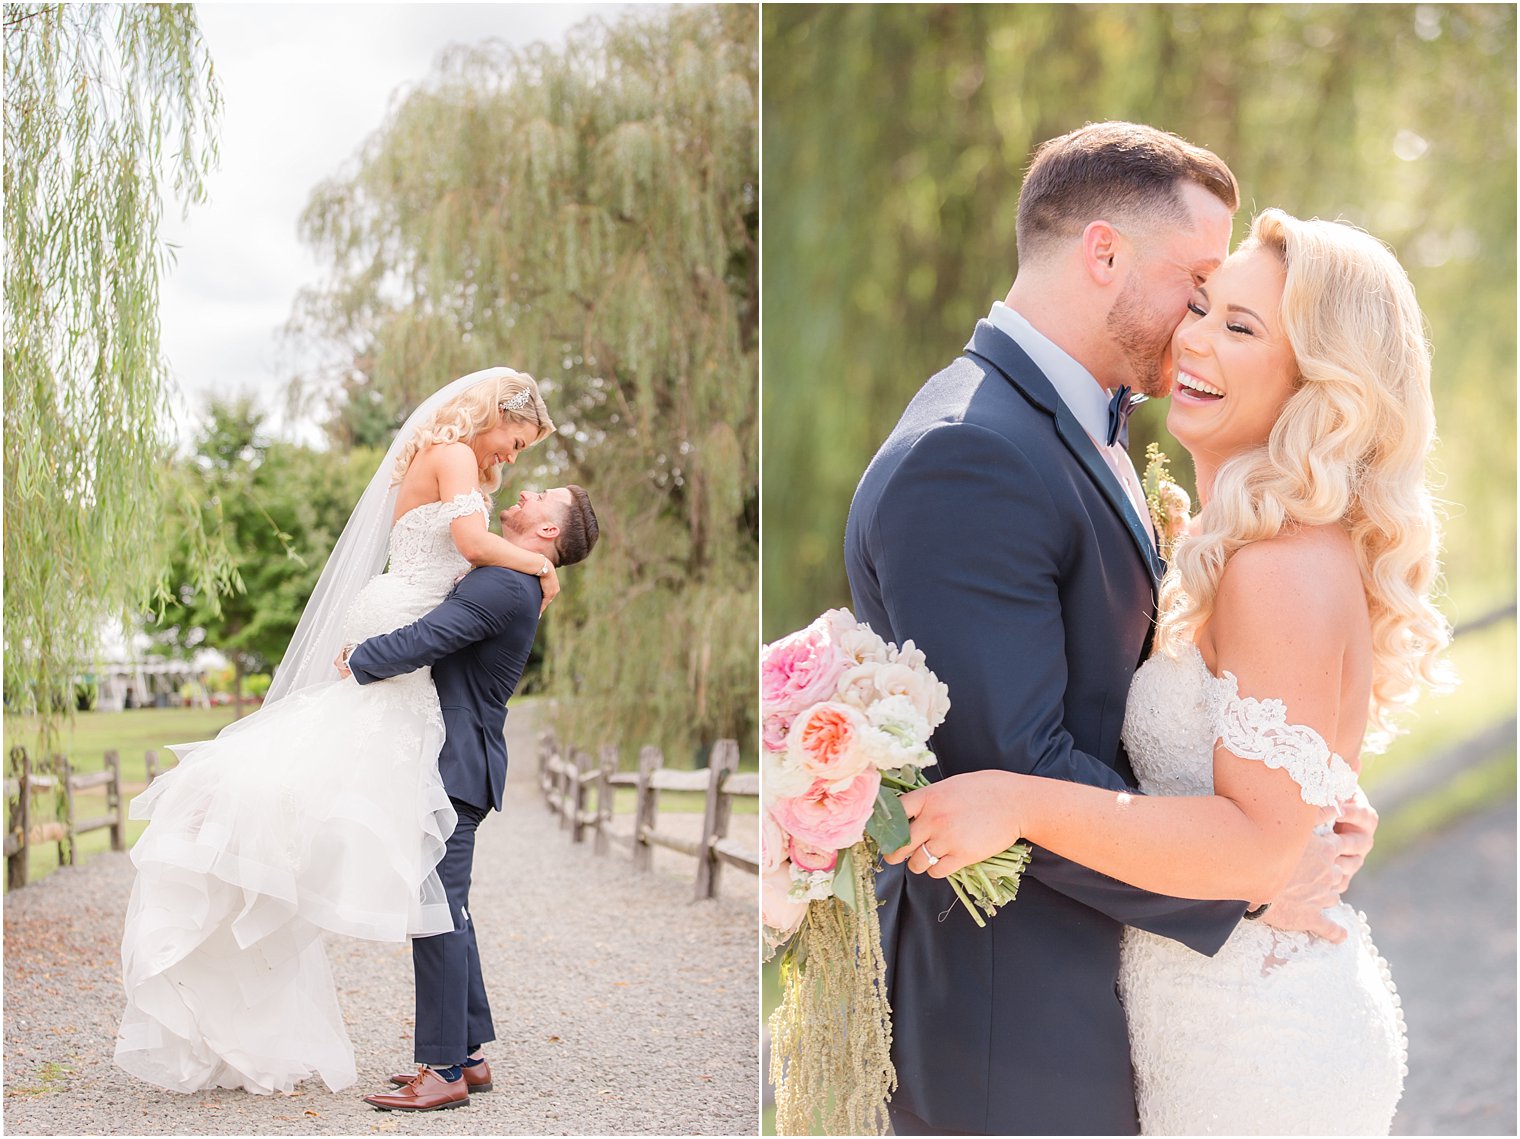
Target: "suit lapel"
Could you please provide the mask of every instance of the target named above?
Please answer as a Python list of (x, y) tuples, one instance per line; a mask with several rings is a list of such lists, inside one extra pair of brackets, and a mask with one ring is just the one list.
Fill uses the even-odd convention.
[(1057, 435), (1085, 471), (1124, 525), (1147, 571), (1154, 597), (1164, 566), (1141, 520), (1136, 516), (1127, 492), (1088, 434), (1042, 372), (1014, 341), (985, 320), (980, 320), (965, 352), (996, 369), (1035, 406), (1052, 416)]

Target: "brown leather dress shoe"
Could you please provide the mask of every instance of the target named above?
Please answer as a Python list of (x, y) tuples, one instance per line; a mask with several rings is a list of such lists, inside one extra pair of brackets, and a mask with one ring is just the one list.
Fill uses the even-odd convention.
[[(487, 1061), (483, 1060), (472, 1066), (462, 1066), (463, 1078), (469, 1094), (490, 1092), (493, 1088), (491, 1072)], [(391, 1075), (391, 1083), (398, 1086), (403, 1086), (411, 1082), (415, 1075), (414, 1073)]]
[(376, 1095), (365, 1097), (364, 1101), (381, 1110), (427, 1111), (454, 1108), (468, 1105), (469, 1094), (463, 1079), (449, 1082), (424, 1065), (393, 1095)]

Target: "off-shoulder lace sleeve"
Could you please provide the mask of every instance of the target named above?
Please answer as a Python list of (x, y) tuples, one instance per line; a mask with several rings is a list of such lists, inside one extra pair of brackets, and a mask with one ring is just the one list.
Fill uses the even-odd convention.
[(1316, 806), (1330, 806), (1355, 792), (1357, 774), (1343, 758), (1332, 752), (1323, 737), (1311, 727), (1288, 723), (1285, 703), (1278, 699), (1258, 699), (1239, 695), (1237, 678), (1227, 670), (1219, 679), (1221, 696), (1217, 712), (1218, 739), (1231, 753), (1243, 759), (1261, 761), (1273, 769), (1285, 769), (1300, 787), (1303, 802)]
[(490, 510), (484, 496), (478, 489), (455, 496), (451, 501), (444, 503), (440, 515), (452, 521), (476, 512), (486, 515), (489, 524)]

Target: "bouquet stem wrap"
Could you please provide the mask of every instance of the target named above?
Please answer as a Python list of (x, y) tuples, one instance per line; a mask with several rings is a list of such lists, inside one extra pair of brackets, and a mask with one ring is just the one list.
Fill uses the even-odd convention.
[(886, 1103), (897, 1084), (891, 1057), (891, 1017), (886, 995), (885, 962), (878, 923), (873, 852), (864, 841), (850, 849), (855, 903), (852, 907), (836, 897), (809, 905), (796, 934), (781, 956), (783, 999), (770, 1018), (771, 1042), (770, 1075), (777, 1097), (776, 1130), (779, 1135), (885, 1135), (888, 1125)]

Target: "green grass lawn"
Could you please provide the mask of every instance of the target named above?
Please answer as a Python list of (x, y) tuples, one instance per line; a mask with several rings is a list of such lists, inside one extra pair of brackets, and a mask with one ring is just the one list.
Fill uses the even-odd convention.
[[(114, 749), (121, 755), (123, 779), (129, 799), (146, 787), (146, 751), (157, 751), (159, 771), (173, 766), (174, 757), (166, 745), (210, 739), (234, 719), (231, 706), (211, 709), (135, 709), (116, 713), (94, 712), (78, 714), (54, 749), (68, 755), (77, 775), (104, 770), (106, 751)], [(5, 749), (24, 745), (35, 759), (39, 745), (36, 719), (7, 716), (4, 720)], [(33, 844), (28, 855), (28, 881), (37, 881), (58, 867), (61, 858), (57, 843)], [(657, 809), (663, 813), (702, 813), (705, 809), (705, 795), (699, 792), (662, 791)], [(82, 820), (105, 815), (108, 799), (103, 788), (75, 794), (75, 817)], [(80, 861), (110, 849), (110, 830), (103, 828), (76, 837), (76, 859)], [(636, 792), (631, 788), (617, 788), (614, 805), (616, 814), (633, 814)], [(33, 823), (54, 818), (53, 804), (47, 797), (33, 799)], [(759, 800), (737, 796), (731, 805), (735, 814), (756, 814)], [(126, 838), (128, 848), (138, 839), (147, 823), (128, 820)], [(742, 768), (753, 771), (756, 765), (748, 761)]]
[[(146, 787), (146, 752), (157, 751), (160, 771), (172, 766), (175, 758), (166, 745), (210, 739), (234, 718), (231, 706), (219, 708), (134, 709), (116, 713), (92, 712), (78, 714), (54, 749), (68, 755), (76, 775), (104, 771), (106, 751), (114, 749), (120, 754), (123, 780), (128, 798)], [(24, 745), (32, 755), (34, 771), (39, 744), (35, 719), (7, 716), (4, 721), (5, 749)], [(28, 879), (34, 882), (61, 864), (58, 843), (35, 844), (28, 850)], [(75, 817), (80, 820), (104, 815), (108, 809), (105, 788), (75, 794)], [(76, 861), (110, 850), (110, 830), (104, 828), (76, 836)], [(41, 796), (33, 800), (32, 822), (54, 818), (52, 801)], [(135, 842), (147, 824), (128, 820), (126, 834), (127, 846)]]

